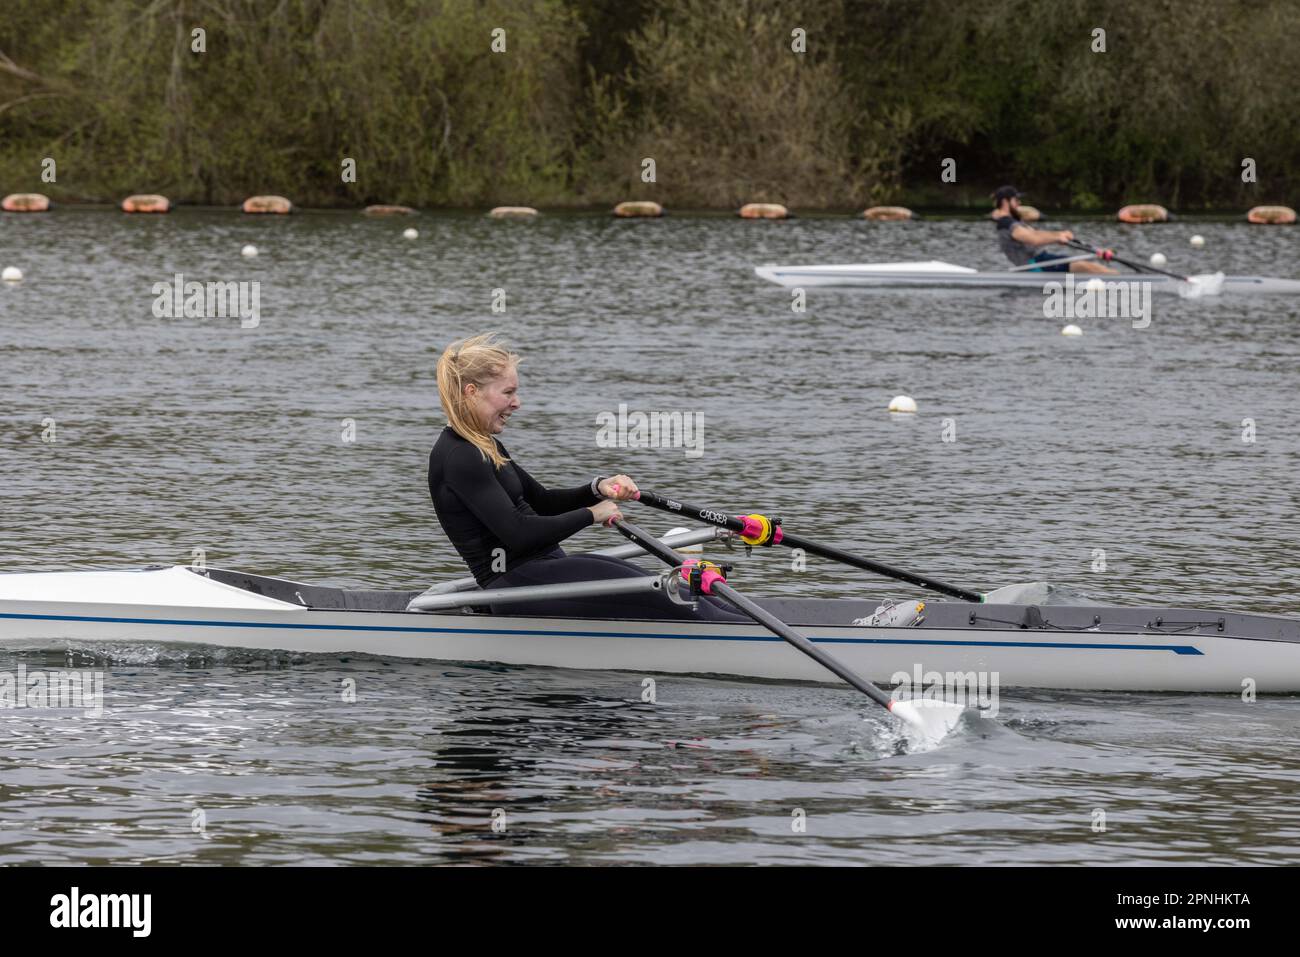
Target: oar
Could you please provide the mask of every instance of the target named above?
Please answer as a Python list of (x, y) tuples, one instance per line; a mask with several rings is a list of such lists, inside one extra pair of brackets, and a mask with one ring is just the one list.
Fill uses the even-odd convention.
[[(1086, 254), (1057, 258), (1049, 261), (1053, 265), (1058, 265), (1080, 261), (1090, 260), (1098, 258), (1098, 253), (1094, 251)], [(1031, 262), (1021, 266), (1015, 266), (1005, 271), (1012, 272), (1030, 271), (1040, 269), (1049, 262)]]
[(615, 518), (610, 523), (627, 538), (669, 566), (682, 569), (683, 576), (706, 595), (717, 594), (740, 611), (775, 634), (892, 713), (929, 741), (936, 741), (955, 726), (964, 710), (960, 705), (936, 699), (921, 699), (917, 702), (894, 700), (879, 687), (861, 677), (791, 627), (727, 584), (719, 567), (709, 562), (683, 561), (676, 552), (635, 525)]
[(669, 499), (648, 490), (640, 490), (636, 497), (641, 503), (675, 514), (681, 514), (713, 525), (740, 533), (748, 545), (780, 544), (871, 572), (966, 601), (982, 602), (984, 597), (980, 593), (945, 583), (931, 577), (903, 570), (788, 533), (778, 524), (763, 516), (746, 516), (732, 517), (719, 510), (703, 508)]
[[(1098, 247), (1076, 239), (1065, 241), (1064, 245), (1087, 252), (1088, 256), (1062, 258), (1051, 260), (1046, 263), (1032, 263), (1009, 271), (1016, 271), (1054, 263), (1059, 264), (1089, 258), (1096, 258), (1104, 261), (1114, 261), (1130, 267), (1136, 271), (1145, 271), (1162, 272), (1154, 267), (1129, 261), (1116, 256), (1113, 249)], [(1172, 273), (1163, 273), (1173, 278), (1191, 281), (1189, 278)], [(1042, 228), (1047, 220), (1042, 220), (1036, 224), (1036, 228)]]
[(1144, 271), (1163, 275), (1189, 284), (1188, 291), (1194, 291), (1195, 296), (1207, 293), (1212, 295), (1218, 293), (1224, 278), (1222, 273), (1209, 274), (1193, 277), (1182, 275), (1152, 266), (1139, 263), (1116, 256), (1113, 251), (1107, 250), (1107, 255), (1101, 255), (1101, 251), (1077, 239), (1068, 241), (1064, 244), (1077, 249), (1090, 251), (1104, 259), (1108, 259), (1120, 263), (1140, 272)]

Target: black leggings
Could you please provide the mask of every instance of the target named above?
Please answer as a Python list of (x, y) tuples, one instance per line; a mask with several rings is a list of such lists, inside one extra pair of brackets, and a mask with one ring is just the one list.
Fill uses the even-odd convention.
[[(493, 614), (520, 616), (545, 615), (568, 617), (595, 617), (621, 619), (663, 619), (730, 622), (751, 622), (749, 618), (718, 599), (702, 595), (695, 609), (675, 603), (664, 592), (640, 592), (621, 595), (581, 597), (510, 603), (492, 606)], [(544, 556), (531, 560), (493, 580), (487, 587), (500, 588), (558, 584), (621, 578), (648, 577), (652, 574), (624, 560), (598, 555), (575, 555), (571, 556)]]

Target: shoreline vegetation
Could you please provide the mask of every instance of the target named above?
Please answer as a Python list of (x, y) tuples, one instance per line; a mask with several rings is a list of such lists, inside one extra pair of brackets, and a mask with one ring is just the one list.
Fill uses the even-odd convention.
[[(907, 225), (888, 222), (876, 224), (862, 216), (863, 210), (854, 206), (790, 210), (786, 217), (758, 220), (769, 222), (797, 222), (801, 220), (848, 220), (887, 228)], [(912, 223), (946, 221), (982, 221), (990, 218), (991, 206), (910, 207)], [(1171, 210), (1169, 220), (1151, 226), (1177, 225), (1181, 222), (1245, 223), (1247, 210), (1239, 207), (1206, 207), (1189, 210)], [(632, 222), (660, 219), (728, 219), (742, 221), (735, 208), (697, 206), (667, 209), (658, 217), (625, 217)], [(91, 202), (59, 201), (43, 214), (0, 213), (0, 217), (38, 218), (70, 211), (119, 215), (123, 213), (120, 203), (95, 201)], [(615, 219), (609, 206), (591, 205), (538, 206), (536, 216), (503, 218), (527, 222), (542, 217), (592, 217)], [(1051, 208), (1043, 211), (1043, 222), (1071, 221), (1125, 224), (1117, 220), (1114, 209)], [(353, 216), (393, 224), (392, 217), (363, 216), (364, 208), (357, 206), (305, 206), (294, 203), (291, 219), (306, 216)], [(441, 205), (413, 209), (409, 217), (486, 217), (490, 211), (486, 205)], [(173, 202), (167, 216), (201, 213), (231, 213), (246, 218), (239, 204), (221, 205)], [(256, 220), (284, 218), (273, 216), (253, 216)], [(395, 221), (413, 223), (414, 218), (402, 217)], [(135, 219), (160, 218), (156, 216), (137, 215)]]
[[(809, 8), (791, 0), (354, 0), (17, 0), (0, 16), (0, 193), (40, 192), (59, 205), (117, 204), (129, 194), (159, 193), (181, 206), (236, 207), (252, 193), (282, 194), (303, 208), (351, 210), (380, 202), (448, 212), (523, 203), (545, 211), (606, 212), (621, 199), (655, 200), (674, 214), (731, 214), (744, 203), (784, 203), (796, 216), (853, 215), (879, 203), (978, 215), (994, 186), (1013, 181), (1043, 210), (1105, 217), (1127, 202), (1157, 202), (1184, 214), (1209, 216), (1271, 203), (1294, 204), (1300, 189), (1300, 126), (1292, 122), (1296, 98), (1289, 66), (1300, 43), (1300, 5), (1290, 0), (1149, 0), (823, 0)], [(948, 159), (956, 181), (940, 178)]]

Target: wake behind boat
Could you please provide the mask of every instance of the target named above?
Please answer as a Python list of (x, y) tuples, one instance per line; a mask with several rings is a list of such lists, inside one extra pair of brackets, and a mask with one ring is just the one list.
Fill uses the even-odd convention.
[[(1018, 289), (1042, 291), (1045, 284), (1066, 282), (1065, 276), (1059, 273), (1027, 271), (985, 271), (935, 260), (913, 262), (791, 266), (769, 265), (755, 267), (755, 273), (762, 278), (786, 287), (847, 287), (937, 289)], [(1220, 291), (1225, 293), (1272, 294), (1300, 295), (1300, 280), (1252, 276), (1224, 276)], [(1118, 281), (1147, 283), (1154, 291), (1180, 293), (1187, 282), (1163, 273), (1136, 272), (1092, 277), (1074, 277), (1077, 287), (1094, 278), (1109, 283)]]
[[(359, 653), (402, 658), (650, 673), (691, 673), (787, 681), (831, 681), (825, 670), (759, 625), (711, 622), (600, 619), (490, 613), (478, 606), (485, 594), (455, 581), (426, 591), (346, 589), (214, 568), (155, 566), (143, 569), (0, 574), (0, 641), (140, 642), (330, 654)], [(1300, 692), (1300, 620), (1281, 616), (1173, 608), (1084, 605), (1028, 605), (957, 601), (908, 603), (909, 615), (880, 614), (877, 598), (843, 597), (805, 599), (759, 598), (762, 608), (803, 631), (812, 642), (870, 680), (891, 685), (902, 674), (989, 675), (1003, 688), (1208, 692), (1240, 693), (1248, 681), (1260, 692)], [(447, 607), (413, 610), (422, 602)]]

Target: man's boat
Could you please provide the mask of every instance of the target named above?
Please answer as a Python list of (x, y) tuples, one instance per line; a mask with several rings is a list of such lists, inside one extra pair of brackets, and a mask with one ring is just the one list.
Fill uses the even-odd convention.
[[(1046, 283), (1064, 283), (1066, 274), (1057, 272), (1011, 271), (983, 271), (938, 261), (917, 262), (792, 266), (767, 265), (755, 267), (755, 273), (760, 277), (787, 287), (805, 287), (809, 286), (944, 289), (1029, 289), (1041, 291)], [(1300, 280), (1250, 276), (1225, 276), (1218, 291), (1237, 293), (1300, 294)], [(1120, 280), (1148, 284), (1155, 291), (1178, 293), (1187, 284), (1184, 280), (1157, 273), (1135, 272), (1110, 275), (1073, 274), (1076, 289), (1094, 277), (1112, 283)]]
[[(316, 585), (216, 568), (154, 566), (140, 569), (0, 574), (0, 641), (143, 642), (333, 654), (359, 653), (406, 658), (652, 673), (697, 673), (761, 679), (827, 681), (823, 668), (759, 625), (701, 622), (514, 617), (469, 607), (483, 595), (458, 582), (428, 590), (360, 590)], [(881, 624), (854, 624), (871, 618), (880, 602), (862, 598), (838, 599), (765, 599), (760, 604), (864, 677), (885, 684), (900, 684), (899, 672), (930, 685), (935, 672), (954, 682), (981, 680), (998, 687), (1205, 692), (1300, 692), (1300, 620), (1283, 616), (1171, 608), (927, 601), (920, 613)], [(455, 605), (436, 611), (411, 610), (412, 601)]]

